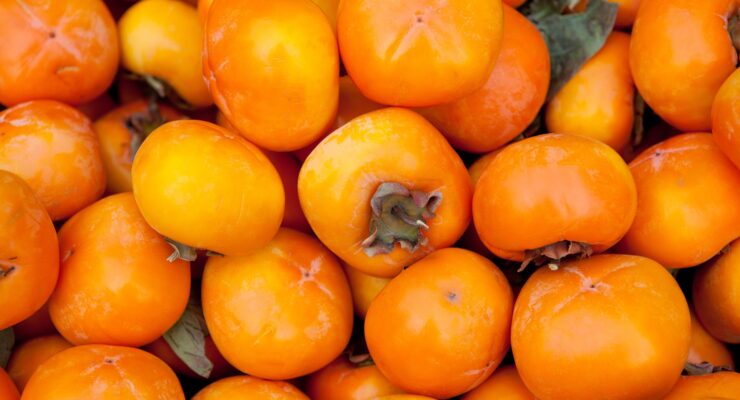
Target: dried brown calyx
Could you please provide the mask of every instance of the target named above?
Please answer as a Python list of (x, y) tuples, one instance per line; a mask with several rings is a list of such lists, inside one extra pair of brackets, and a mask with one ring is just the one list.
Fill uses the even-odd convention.
[(154, 130), (166, 122), (159, 109), (158, 102), (154, 99), (150, 99), (147, 104), (147, 111), (134, 113), (125, 120), (126, 129), (131, 133), (130, 156), (132, 162), (135, 155), (145, 138)]
[(718, 372), (728, 371), (732, 371), (731, 367), (727, 365), (716, 366), (708, 362), (697, 363), (693, 363), (687, 362), (684, 367), (685, 374), (692, 376), (705, 375)]
[(589, 257), (592, 253), (592, 249), (590, 245), (585, 243), (565, 240), (532, 250), (526, 250), (524, 259), (519, 267), (518, 272), (522, 271), (530, 264), (534, 264), (537, 266), (547, 264), (550, 269), (557, 270), (562, 260), (568, 257)]

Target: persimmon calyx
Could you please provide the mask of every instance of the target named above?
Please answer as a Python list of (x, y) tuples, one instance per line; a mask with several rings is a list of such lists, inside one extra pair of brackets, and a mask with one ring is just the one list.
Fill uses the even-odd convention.
[(558, 270), (561, 259), (571, 256), (589, 257), (592, 253), (592, 249), (590, 245), (586, 243), (565, 240), (535, 249), (525, 251), (525, 256), (517, 272), (522, 272), (531, 262), (537, 266), (545, 264), (552, 270)]
[(151, 99), (148, 103), (146, 112), (135, 113), (125, 119), (124, 123), (127, 129), (131, 133), (130, 156), (132, 162), (136, 153), (146, 137), (157, 128), (166, 122), (159, 109), (158, 104), (155, 99)]
[(191, 262), (196, 260), (197, 256), (197, 252), (195, 248), (189, 246), (179, 242), (173, 240), (169, 238), (165, 238), (165, 241), (173, 248), (173, 252), (167, 257), (167, 261), (171, 263), (179, 259)]
[(738, 52), (740, 52), (740, 8), (739, 6), (735, 14), (731, 16), (728, 22), (728, 30), (733, 43)]
[(11, 273), (16, 270), (17, 267), (15, 263), (12, 262), (16, 260), (16, 257), (13, 257), (9, 259), (0, 259), (0, 278), (3, 278), (7, 276)]
[(426, 244), (427, 240), (422, 234), (422, 230), (430, 229), (426, 222), (435, 216), (435, 212), (442, 200), (442, 194), (436, 191), (429, 193), (408, 189), (400, 183), (392, 182), (385, 182), (380, 185), (370, 200), (372, 213), (370, 224), (370, 234), (361, 244), (366, 254), (371, 257), (377, 254), (386, 254), (392, 252), (397, 242), (403, 249), (413, 253), (418, 247)]
[(728, 371), (732, 371), (732, 368), (728, 365), (724, 365), (716, 366), (707, 361), (699, 363), (691, 363), (689, 362), (685, 363), (684, 370), (688, 375), (692, 376), (705, 375), (718, 372)]

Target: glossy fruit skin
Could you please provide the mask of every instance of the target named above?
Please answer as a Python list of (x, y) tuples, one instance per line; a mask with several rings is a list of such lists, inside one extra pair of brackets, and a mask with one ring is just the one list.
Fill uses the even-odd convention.
[(704, 362), (708, 362), (715, 366), (727, 366), (734, 369), (734, 362), (731, 353), (725, 344), (715, 338), (707, 331), (696, 317), (695, 313), (691, 312), (691, 340), (687, 362), (694, 364), (700, 364)]
[(44, 336), (33, 339), (20, 344), (15, 347), (8, 362), (7, 369), (8, 374), (15, 384), (18, 389), (22, 392), (31, 376), (42, 363), (62, 351), (72, 347), (72, 345), (58, 334), (53, 335)]
[(325, 366), (340, 354), (348, 342), (352, 329), (353, 319), (350, 289), (337, 259), (313, 237), (282, 227), (273, 240), (261, 249), (248, 256), (236, 257), (212, 257), (208, 260), (202, 281), (202, 297), (204, 316), (211, 335), (219, 350), (232, 365), (247, 374), (268, 379), (288, 379), (311, 373)]
[(521, 377), (530, 391), (539, 399), (613, 399), (648, 400), (657, 399), (666, 394), (678, 379), (687, 357), (690, 338), (690, 317), (687, 303), (676, 281), (663, 267), (650, 259), (634, 256), (608, 254), (564, 263), (557, 272), (542, 267), (532, 275), (521, 290), (514, 309), (511, 336), (514, 358)]
[(118, 68), (119, 50), (115, 23), (102, 0), (77, 0), (54, 2), (39, 0), (26, 0), (21, 2), (3, 1), (0, 5), (0, 37), (6, 38), (0, 52), (0, 103), (9, 107), (26, 101), (43, 99), (56, 100), (70, 104), (81, 104), (96, 98), (108, 88), (113, 80)]
[(209, 385), (196, 394), (192, 400), (231, 400), (254, 399), (293, 400), (310, 400), (307, 396), (290, 383), (284, 382), (263, 380), (258, 378), (243, 375), (223, 379)]
[(165, 363), (154, 356), (140, 349), (119, 346), (97, 345), (84, 345), (68, 349), (54, 356), (41, 365), (30, 379), (22, 396), (22, 400), (79, 399), (116, 400), (184, 400), (184, 395), (175, 374)]
[(161, 236), (148, 226), (138, 210), (132, 193), (123, 193), (104, 198), (78, 213), (64, 224), (59, 233), (61, 263), (59, 281), (49, 303), (50, 315), (58, 331), (73, 344), (99, 344), (139, 346), (152, 342), (174, 325), (185, 309), (190, 294), (190, 270), (188, 262), (181, 260), (170, 262), (166, 258), (172, 253), (172, 249)]
[(0, 288), (0, 331), (22, 321), (31, 316), (44, 305), (54, 289), (59, 271), (58, 256), (58, 243), (54, 226), (40, 201), (34, 195), (30, 187), (19, 177), (9, 172), (0, 170), (0, 198), (2, 202), (0, 209)]
[(234, 126), (248, 139), (263, 148), (275, 151), (292, 151), (308, 145), (323, 135), (334, 121), (338, 102), (339, 59), (335, 36), (327, 19), (320, 9), (308, 0), (275, 0), (267, 2), (244, 2), (240, 0), (219, 0), (210, 8), (205, 31), (205, 46), (203, 54), (203, 74), (216, 104)]
[[(127, 119), (138, 114), (147, 116), (147, 103), (143, 100), (138, 100), (118, 107), (103, 116), (92, 124), (99, 141), (102, 159), (106, 175), (106, 184), (107, 192), (112, 194), (132, 191), (131, 176), (131, 168), (133, 160), (131, 145), (133, 134), (127, 127), (126, 123)], [(175, 109), (165, 105), (158, 105), (159, 111), (165, 122), (187, 118)]]
[(477, 90), (486, 82), (500, 49), (503, 29), (502, 6), (500, 1), (472, 0), (455, 0), (444, 2), (432, 0), (415, 0), (399, 2), (387, 2), (375, 0), (342, 0), (338, 11), (337, 24), (338, 40), (344, 66), (363, 94), (372, 100), (382, 104), (417, 107), (428, 106), (454, 101)]
[[(458, 246), (468, 250), (470, 250), (487, 257), (493, 256), (491, 252), (485, 245), (480, 238), (473, 222), (471, 222), (468, 226), (465, 232), (458, 242)], [(480, 157), (467, 169), (474, 188), (480, 178), (480, 177), (496, 156), (503, 148), (500, 148), (484, 155)]]
[(463, 396), (461, 400), (488, 400), (492, 399), (503, 400), (535, 400), (534, 396), (525, 386), (514, 365), (501, 366), (494, 371), (490, 378), (474, 389)]
[[(312, 0), (312, 2), (318, 6), (324, 13), (334, 31), (336, 31), (336, 24), (338, 4), (340, 0)], [(202, 22), (205, 23), (207, 19), (208, 12), (214, 0), (197, 0), (197, 6), (198, 12)]]
[(603, 47), (571, 78), (549, 102), (546, 109), (546, 128), (551, 132), (566, 133), (589, 137), (602, 141), (619, 152), (629, 141), (633, 129), (634, 113), (634, 88), (629, 65), (630, 35), (622, 32), (612, 32)]
[(693, 297), (697, 315), (702, 324), (711, 335), (720, 340), (729, 343), (740, 343), (740, 316), (737, 311), (740, 306), (740, 294), (737, 289), (740, 285), (740, 241), (734, 241), (726, 252), (707, 265), (700, 267), (694, 278), (693, 287)]
[(213, 103), (210, 94), (202, 76), (201, 56), (203, 45), (203, 28), (195, 8), (181, 1), (175, 0), (149, 0), (137, 2), (127, 10), (118, 22), (118, 26), (121, 43), (122, 64), (125, 69), (140, 75), (151, 75), (164, 81), (172, 87), (181, 98), (194, 107), (206, 107)]
[(284, 189), (285, 197), (285, 207), (283, 219), (281, 226), (287, 227), (301, 231), (305, 233), (312, 233), (311, 228), (306, 218), (300, 205), (298, 194), (297, 183), (301, 164), (289, 153), (281, 153), (269, 151), (265, 151), (264, 154), (268, 158), (279, 174)]
[(53, 220), (63, 220), (93, 202), (102, 195), (105, 187), (105, 176), (98, 143), (90, 121), (83, 114), (71, 107), (55, 101), (39, 100), (20, 104), (0, 112), (0, 130), (3, 134), (0, 138), (0, 169), (8, 170), (18, 175), (28, 183), (45, 206)]
[(642, 153), (630, 163), (630, 169), (635, 180), (638, 194), (638, 209), (633, 225), (618, 247), (621, 252), (648, 257), (667, 267), (674, 268), (692, 267), (708, 260), (740, 235), (740, 209), (736, 206), (740, 201), (740, 172), (722, 153), (710, 134), (700, 133), (691, 133), (675, 136), (652, 147)]
[[(628, 28), (632, 26), (638, 11), (640, 4), (643, 0), (610, 0), (610, 2), (619, 4), (615, 24), (615, 28)], [(579, 12), (585, 10), (589, 0), (583, 0), (573, 9)]]
[(312, 399), (333, 400), (372, 400), (380, 396), (403, 393), (403, 391), (392, 384), (379, 370), (375, 365), (360, 366), (353, 364), (343, 355), (324, 368), (312, 374), (307, 378), (305, 386), (307, 395)]
[(265, 245), (276, 233), (282, 220), (285, 201), (284, 191), (278, 174), (262, 151), (236, 134), (204, 121), (187, 120), (166, 123), (150, 134), (137, 153), (132, 168), (132, 180), (134, 196), (144, 218), (160, 234), (184, 244), (228, 255), (247, 254)]
[(55, 334), (57, 332), (49, 316), (48, 301), (42, 305), (43, 306), (30, 316), (12, 327), (15, 337), (16, 343), (18, 343), (41, 336)]
[(550, 63), (548, 50), (545, 42), (537, 27), (514, 9), (505, 5), (503, 9), (504, 28), (500, 53), (492, 70), (483, 86), (469, 95), (450, 103), (438, 105), (421, 111), (446, 137), (455, 148), (473, 153), (486, 153), (501, 147), (524, 131), (533, 120), (544, 103), (548, 90), (550, 75)]
[(365, 336), (370, 354), (380, 370), (392, 383), (409, 392), (443, 398), (448, 398), (464, 393), (484, 381), (501, 362), (509, 347), (509, 332), (513, 303), (512, 291), (505, 277), (493, 263), (477, 254), (463, 249), (449, 248), (437, 251), (411, 265), (387, 285), (370, 306), (365, 322)]
[(734, 372), (726, 371), (700, 376), (682, 376), (671, 392), (662, 400), (712, 399), (734, 399), (740, 392), (740, 373)]
[[(184, 376), (195, 379), (203, 379), (180, 359), (168, 343), (164, 338), (158, 338), (157, 340), (143, 347), (143, 349), (153, 354), (162, 360), (177, 373)], [(235, 369), (225, 360), (216, 347), (211, 336), (205, 337), (205, 355), (212, 362), (213, 368), (208, 379), (213, 380), (222, 378), (235, 372)]]
[(367, 274), (348, 265), (344, 264), (344, 269), (351, 289), (355, 314), (363, 320), (371, 303), (384, 287), (389, 283), (391, 279), (379, 277)]
[(711, 108), (716, 93), (727, 77), (735, 70), (738, 58), (727, 29), (727, 20), (737, 7), (736, 0), (644, 0), (638, 12), (633, 29), (629, 59), (636, 86), (648, 105), (663, 119), (683, 131), (709, 130), (711, 126)]
[[(381, 277), (394, 277), (403, 268), (436, 249), (450, 246), (462, 235), (469, 221), (472, 189), (468, 175), (460, 158), (436, 129), (419, 115), (411, 111), (398, 108), (388, 108), (362, 115), (335, 131), (319, 144), (303, 164), (298, 181), (299, 198), (305, 214), (315, 233), (325, 245), (348, 264), (368, 274)], [(410, 190), (418, 190), (426, 192), (439, 191), (443, 198), (433, 217), (426, 222), (430, 228), (422, 232), (429, 242), (412, 253), (397, 246), (392, 252), (371, 257), (364, 253), (361, 243), (369, 234), (369, 223), (371, 215), (370, 200), (379, 185), (384, 182), (398, 182)]]
[(565, 240), (589, 244), (596, 253), (606, 250), (618, 241), (627, 231), (634, 217), (637, 203), (635, 185), (626, 164), (616, 152), (606, 145), (593, 139), (564, 134), (545, 134), (526, 139), (507, 146), (495, 158), (481, 176), (476, 186), (473, 202), (473, 214), (476, 230), (487, 247), (499, 257), (521, 261), (526, 250), (532, 250)]
[(3, 368), (0, 367), (0, 397), (4, 400), (20, 400), (20, 394), (18, 390), (15, 386), (13, 382)]
[(722, 151), (732, 160), (734, 164), (740, 168), (740, 115), (737, 111), (740, 107), (740, 69), (737, 69), (725, 82), (721, 87), (715, 98), (712, 110), (712, 130), (713, 136)]

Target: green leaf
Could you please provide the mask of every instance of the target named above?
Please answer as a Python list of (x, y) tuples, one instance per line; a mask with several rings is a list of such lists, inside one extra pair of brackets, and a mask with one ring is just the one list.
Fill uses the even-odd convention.
[(562, 12), (573, 5), (574, 0), (533, 0), (521, 10), (541, 31), (549, 49), (551, 65), (551, 79), (548, 95), (548, 99), (552, 98), (580, 69), (584, 63), (602, 48), (615, 23), (618, 5), (604, 0), (590, 0), (585, 12), (563, 15)]
[(15, 340), (14, 334), (12, 328), (7, 328), (0, 331), (0, 367), (6, 368), (9, 359), (11, 355)]
[(208, 332), (206, 324), (203, 315), (201, 306), (197, 299), (191, 298), (186, 310), (174, 326), (162, 336), (170, 346), (174, 352), (186, 365), (197, 374), (205, 379), (209, 378), (213, 369), (213, 365), (206, 355), (206, 350), (205, 345)]

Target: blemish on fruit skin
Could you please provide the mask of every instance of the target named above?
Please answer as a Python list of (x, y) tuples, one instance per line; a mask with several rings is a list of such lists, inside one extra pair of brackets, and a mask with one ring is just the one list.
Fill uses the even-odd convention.
[(450, 302), (455, 304), (459, 302), (459, 299), (457, 293), (452, 292), (448, 292), (446, 295), (447, 300)]

